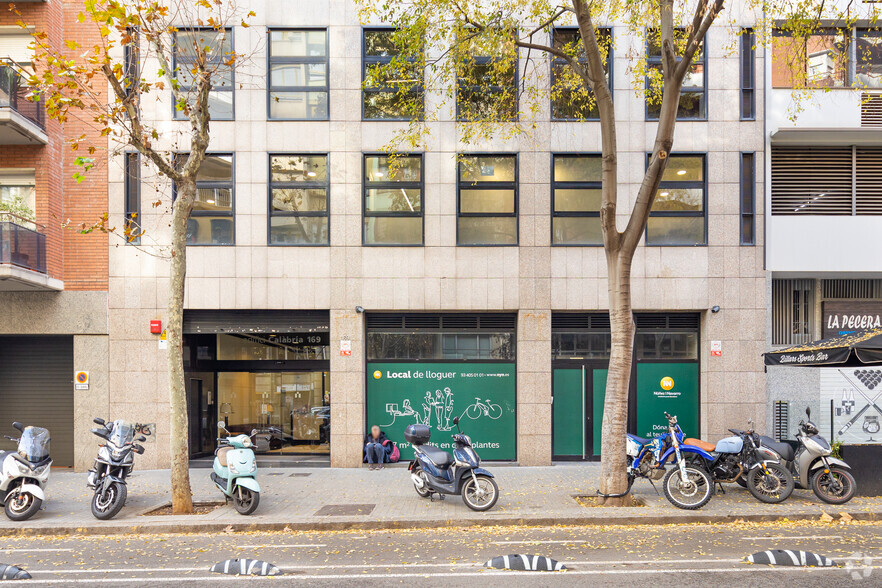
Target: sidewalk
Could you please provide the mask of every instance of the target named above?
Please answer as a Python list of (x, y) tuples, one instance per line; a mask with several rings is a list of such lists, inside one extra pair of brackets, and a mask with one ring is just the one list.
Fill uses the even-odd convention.
[[(13, 523), (0, 513), (0, 535), (38, 535), (215, 532), (231, 527), (237, 531), (305, 529), (399, 528), (484, 525), (627, 524), (662, 524), (695, 522), (756, 521), (816, 519), (825, 512), (835, 517), (842, 511), (859, 520), (882, 520), (882, 497), (870, 498), (858, 497), (842, 507), (823, 504), (808, 490), (796, 490), (789, 500), (779, 505), (762, 504), (736, 485), (725, 485), (726, 495), (717, 495), (700, 511), (686, 511), (675, 508), (643, 479), (635, 482), (634, 493), (647, 506), (630, 508), (582, 507), (573, 496), (595, 494), (600, 464), (593, 463), (540, 467), (487, 466), (496, 476), (501, 495), (495, 508), (486, 513), (475, 513), (466, 507), (459, 496), (449, 496), (442, 502), (417, 497), (405, 468), (397, 466), (382, 470), (311, 468), (265, 468), (258, 473), (262, 491), (260, 506), (253, 516), (241, 516), (229, 504), (202, 515), (168, 516), (142, 514), (169, 502), (168, 470), (136, 471), (129, 483), (128, 504), (113, 521), (99, 521), (90, 514), (91, 493), (85, 485), (86, 474), (54, 471), (47, 489), (46, 509), (25, 523)], [(223, 501), (222, 495), (207, 478), (211, 470), (196, 468), (190, 470), (195, 501)], [(317, 514), (324, 508), (345, 513), (338, 515)]]

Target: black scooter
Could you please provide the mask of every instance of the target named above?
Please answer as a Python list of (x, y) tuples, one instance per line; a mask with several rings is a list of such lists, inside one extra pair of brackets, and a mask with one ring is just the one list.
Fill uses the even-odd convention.
[(480, 459), (472, 447), (471, 439), (460, 431), (458, 418), (454, 418), (453, 422), (457, 427), (458, 433), (452, 436), (455, 444), (453, 455), (439, 448), (427, 444), (430, 439), (431, 430), (428, 426), (419, 424), (409, 425), (404, 432), (405, 438), (413, 446), (415, 458), (408, 466), (417, 494), (422, 497), (430, 497), (437, 493), (442, 500), (446, 494), (462, 495), (465, 504), (471, 509), (477, 511), (487, 511), (495, 505), (498, 499), (498, 487), (491, 472), (479, 467)]

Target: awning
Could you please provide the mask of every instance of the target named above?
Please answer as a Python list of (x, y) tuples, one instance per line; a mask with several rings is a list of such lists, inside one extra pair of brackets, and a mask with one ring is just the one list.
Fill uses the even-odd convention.
[(851, 334), (834, 337), (763, 354), (766, 366), (791, 365), (819, 366), (828, 365), (857, 365), (882, 363), (882, 328), (855, 332)]

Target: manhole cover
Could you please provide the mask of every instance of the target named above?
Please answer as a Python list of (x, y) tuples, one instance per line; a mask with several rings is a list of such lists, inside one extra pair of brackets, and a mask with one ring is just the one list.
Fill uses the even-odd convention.
[(311, 473), (293, 473), (288, 476), (290, 477), (307, 477), (311, 475)]
[(315, 513), (315, 516), (348, 516), (369, 515), (375, 507), (377, 505), (371, 504), (346, 504), (344, 505), (325, 505)]

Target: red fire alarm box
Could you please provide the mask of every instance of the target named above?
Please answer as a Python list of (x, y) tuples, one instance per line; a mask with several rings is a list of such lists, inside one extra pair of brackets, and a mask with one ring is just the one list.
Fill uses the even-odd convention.
[(150, 334), (161, 334), (162, 331), (161, 320), (150, 320)]

